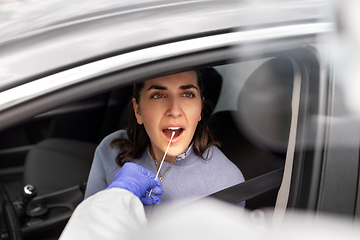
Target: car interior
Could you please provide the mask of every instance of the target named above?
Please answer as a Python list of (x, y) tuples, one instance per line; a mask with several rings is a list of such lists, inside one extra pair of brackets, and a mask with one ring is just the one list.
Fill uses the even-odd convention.
[[(127, 85), (120, 88), (81, 100), (39, 115), (23, 123), (0, 132), (0, 180), (8, 192), (12, 201), (19, 201), (24, 186), (29, 183), (37, 188), (37, 195), (29, 204), (31, 213), (26, 216), (24, 231), (25, 236), (37, 236), (41, 230), (41, 237), (51, 237), (61, 232), (73, 210), (82, 200), (95, 149), (101, 140), (107, 135), (119, 129), (125, 129), (127, 122), (128, 108), (132, 92), (132, 85)], [(208, 114), (210, 127), (214, 136), (221, 144), (220, 150), (242, 171), (246, 181), (277, 169), (284, 168), (290, 130), (294, 69), (291, 59), (284, 57), (273, 57), (204, 68), (201, 70), (208, 98), (214, 107)], [(246, 201), (246, 208), (251, 210), (275, 206), (279, 187)]]

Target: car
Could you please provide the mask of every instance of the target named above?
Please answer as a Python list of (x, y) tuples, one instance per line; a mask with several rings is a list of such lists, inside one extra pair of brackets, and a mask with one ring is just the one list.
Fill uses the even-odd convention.
[(215, 107), (211, 111), (209, 124), (225, 155), (240, 168), (247, 184), (211, 195), (234, 204), (246, 200), (246, 208), (252, 211), (269, 208), (278, 215), (293, 209), (316, 213), (331, 213), (354, 218), (359, 216), (359, 139), (357, 109), (348, 97), (359, 88), (350, 80), (344, 83), (342, 75), (334, 72), (338, 63), (332, 51), (337, 30), (337, 20), (332, 13), (333, 7), (328, 1), (279, 1), (245, 1), (233, 0), (211, 1), (194, 0), (146, 1), (114, 1), (78, 0), (69, 4), (59, 0), (48, 2), (42, 0), (0, 7), (0, 179), (4, 187), (0, 189), (2, 202), (13, 202), (15, 208), (7, 205), (7, 231), (2, 228), (4, 239), (35, 239), (58, 238), (75, 207), (83, 200), (86, 183), (95, 149), (101, 140), (110, 133), (126, 127), (127, 107), (131, 97), (133, 83), (172, 73), (201, 68), (210, 99)]

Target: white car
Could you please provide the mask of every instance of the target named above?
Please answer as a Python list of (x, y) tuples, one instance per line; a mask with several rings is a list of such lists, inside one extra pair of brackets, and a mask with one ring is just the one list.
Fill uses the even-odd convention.
[[(222, 142), (221, 151), (240, 168), (246, 180), (245, 184), (217, 193), (212, 196), (235, 204), (246, 200), (246, 208), (250, 210), (269, 208), (279, 212), (296, 209), (319, 213), (334, 213), (351, 217), (360, 216), (359, 183), (359, 150), (360, 137), (356, 106), (351, 98), (360, 86), (351, 80), (343, 81), (342, 72), (336, 71), (339, 62), (334, 60), (334, 42), (338, 27), (333, 6), (327, 1), (308, 0), (276, 1), (195, 0), (147, 1), (108, 1), (82, 0), (67, 2), (62, 0), (46, 1), (40, 0), (0, 6), (0, 179), (5, 188), (1, 188), (2, 202), (15, 202), (15, 210), (9, 206), (6, 220), (9, 236), (3, 228), (3, 237), (13, 239), (41, 239), (58, 237), (75, 207), (82, 201), (86, 182), (96, 145), (108, 134), (126, 126), (127, 108), (131, 95), (132, 83), (171, 73), (192, 69), (204, 69), (206, 87), (214, 108), (210, 114), (210, 125), (216, 138)], [(32, 184), (38, 190), (35, 198), (21, 196), (21, 191), (26, 184)], [(25, 198), (19, 222), (16, 212)]]

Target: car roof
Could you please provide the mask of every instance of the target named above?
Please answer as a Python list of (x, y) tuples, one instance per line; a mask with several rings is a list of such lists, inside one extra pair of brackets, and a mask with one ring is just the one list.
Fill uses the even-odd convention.
[(326, 18), (323, 9), (327, 1), (270, 1), (259, 4), (236, 0), (223, 0), (219, 1), (199, 0), (186, 1), (182, 0), (150, 1), (115, 1), (81, 0), (73, 1), (70, 5), (63, 0), (55, 1), (35, 1), (28, 4), (24, 4), (13, 9), (5, 8), (0, 9), (1, 22), (0, 27), (0, 64), (2, 68), (0, 75), (0, 90), (4, 90), (56, 72), (68, 69), (82, 64), (150, 46), (192, 38), (196, 36), (204, 36), (233, 31), (270, 26), (274, 26), (297, 22), (301, 23), (310, 21), (315, 22)]

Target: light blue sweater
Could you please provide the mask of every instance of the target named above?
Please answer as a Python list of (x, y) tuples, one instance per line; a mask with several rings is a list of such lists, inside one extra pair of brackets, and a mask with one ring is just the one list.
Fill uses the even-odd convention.
[[(177, 201), (186, 202), (201, 198), (208, 195), (244, 181), (244, 178), (241, 172), (217, 147), (213, 146), (204, 153), (204, 157), (209, 150), (209, 156), (206, 161), (192, 151), (183, 159), (174, 163), (164, 162), (160, 173), (161, 177), (168, 168), (162, 182), (163, 195), (159, 196), (162, 199), (161, 204), (170, 203), (174, 203)], [(104, 138), (97, 148), (95, 154), (88, 181), (85, 196), (86, 198), (106, 188), (113, 180), (120, 167), (116, 164), (115, 160), (119, 150), (116, 144), (113, 149), (109, 146), (111, 141), (117, 137), (126, 137), (126, 130), (121, 130), (113, 133)], [(148, 169), (156, 175), (157, 169), (156, 162), (151, 158), (148, 148), (139, 159), (134, 159), (134, 162)]]

